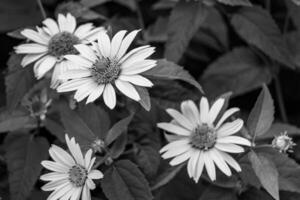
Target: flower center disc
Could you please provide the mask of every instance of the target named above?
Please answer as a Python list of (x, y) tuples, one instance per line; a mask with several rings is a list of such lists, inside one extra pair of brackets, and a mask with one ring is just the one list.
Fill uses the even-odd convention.
[(78, 52), (74, 47), (74, 45), (79, 44), (80, 41), (79, 38), (72, 34), (68, 32), (60, 32), (53, 36), (49, 42), (48, 46), (48, 50), (49, 54), (58, 58), (60, 58), (65, 55), (70, 54), (78, 54)]
[(76, 186), (76, 187), (80, 187), (84, 185), (87, 177), (87, 170), (83, 167), (77, 164), (78, 165), (74, 165), (69, 171), (69, 178), (70, 182)]
[(92, 76), (95, 81), (99, 84), (106, 84), (114, 82), (119, 76), (121, 71), (120, 66), (117, 62), (117, 61), (106, 59), (99, 59), (93, 66), (91, 69)]
[(196, 127), (191, 135), (190, 142), (193, 147), (199, 149), (203, 150), (207, 150), (213, 147), (216, 141), (216, 134), (214, 129), (205, 124), (202, 125), (197, 127)]

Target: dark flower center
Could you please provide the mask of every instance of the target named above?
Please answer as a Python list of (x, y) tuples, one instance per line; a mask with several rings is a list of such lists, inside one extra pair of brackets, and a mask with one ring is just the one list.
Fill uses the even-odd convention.
[(195, 148), (202, 150), (207, 150), (213, 147), (216, 141), (216, 133), (214, 129), (210, 127), (206, 124), (202, 124), (195, 128), (191, 135), (190, 140), (190, 144)]
[(83, 167), (82, 166), (77, 164), (77, 165), (72, 166), (72, 167), (69, 171), (69, 180), (71, 183), (77, 187), (82, 187), (84, 185), (88, 174), (87, 175), (87, 170)]
[(48, 45), (48, 53), (51, 55), (56, 57), (60, 59), (62, 58), (62, 56), (70, 54), (78, 54), (78, 52), (74, 47), (74, 45), (79, 44), (80, 41), (79, 38), (72, 34), (68, 32), (62, 32), (58, 33), (51, 38)]
[(98, 60), (97, 61), (93, 66), (91, 69), (92, 76), (95, 81), (99, 84), (106, 84), (114, 82), (119, 76), (120, 74), (121, 69), (120, 66), (117, 61), (103, 58)]

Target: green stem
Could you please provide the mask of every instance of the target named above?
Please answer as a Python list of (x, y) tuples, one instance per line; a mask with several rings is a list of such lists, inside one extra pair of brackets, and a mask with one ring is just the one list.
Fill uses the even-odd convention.
[(37, 0), (37, 3), (39, 7), (41, 14), (43, 18), (44, 19), (48, 18), (47, 17), (45, 10), (42, 4), (41, 0)]

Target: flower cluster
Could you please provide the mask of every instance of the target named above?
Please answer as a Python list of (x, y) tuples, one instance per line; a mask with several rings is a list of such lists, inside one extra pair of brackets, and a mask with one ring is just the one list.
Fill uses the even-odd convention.
[[(51, 87), (55, 89), (60, 93), (75, 91), (74, 98), (78, 103), (86, 99), (86, 103), (93, 102), (102, 96), (105, 104), (111, 109), (115, 108), (117, 101), (117, 91), (135, 101), (142, 100), (137, 87), (152, 87), (154, 83), (140, 74), (158, 65), (155, 60), (149, 58), (154, 52), (155, 48), (147, 45), (127, 51), (140, 30), (136, 30), (128, 33), (124, 30), (119, 31), (111, 38), (103, 27), (96, 28), (90, 23), (78, 26), (74, 17), (70, 14), (65, 15), (59, 14), (57, 22), (52, 19), (43, 20), (44, 27), (36, 27), (36, 30), (26, 29), (20, 33), (32, 42), (19, 45), (15, 49), (17, 54), (25, 54), (21, 64), (25, 67), (33, 62), (34, 73), (37, 79), (51, 75)], [(231, 108), (219, 116), (226, 100), (222, 98), (218, 99), (210, 106), (207, 98), (201, 97), (199, 109), (194, 102), (190, 100), (182, 102), (180, 112), (174, 109), (167, 109), (166, 112), (173, 118), (171, 122), (161, 122), (156, 125), (167, 132), (165, 136), (169, 143), (160, 150), (164, 159), (172, 158), (170, 165), (172, 166), (187, 162), (187, 169), (189, 177), (198, 182), (205, 168), (211, 181), (216, 180), (216, 167), (228, 176), (232, 176), (231, 167), (240, 173), (241, 167), (229, 153), (236, 154), (245, 150), (239, 145), (252, 146), (248, 140), (240, 136), (233, 136), (243, 128), (243, 120), (238, 118), (232, 121), (227, 119), (240, 110), (236, 108)], [(92, 143), (93, 150), (89, 149), (84, 156), (79, 145), (74, 138), (70, 138), (66, 134), (65, 139), (70, 153), (55, 145), (50, 146), (49, 152), (53, 161), (45, 161), (41, 163), (45, 168), (53, 172), (45, 174), (40, 177), (42, 181), (50, 181), (41, 188), (45, 191), (53, 191), (49, 196), (48, 200), (65, 199), (76, 199), (91, 200), (91, 192), (96, 186), (92, 179), (100, 179), (104, 176), (99, 170), (93, 169), (96, 157), (92, 157), (93, 152), (102, 152), (103, 142), (99, 140)], [(32, 107), (32, 114), (45, 120), (45, 113), (50, 102), (41, 95), (42, 108), (36, 112)], [(279, 146), (280, 140), (273, 143)]]

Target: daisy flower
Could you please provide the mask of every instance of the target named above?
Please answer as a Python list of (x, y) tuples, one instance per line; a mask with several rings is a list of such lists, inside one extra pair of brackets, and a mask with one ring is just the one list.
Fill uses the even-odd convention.
[(106, 105), (112, 110), (116, 104), (116, 96), (115, 87), (122, 93), (128, 97), (136, 101), (140, 101), (140, 97), (134, 85), (145, 87), (150, 87), (153, 85), (151, 81), (139, 74), (156, 66), (156, 61), (151, 59), (145, 59), (154, 53), (154, 48), (147, 45), (136, 48), (126, 53), (127, 50), (139, 31), (137, 30), (131, 32), (125, 37), (126, 31), (122, 30), (115, 34), (111, 41), (106, 32), (100, 32), (98, 36), (98, 41), (89, 46), (81, 44), (74, 46), (81, 55), (67, 55), (64, 57), (82, 67), (81, 69), (76, 69), (70, 70), (59, 77), (65, 79), (69, 79), (69, 81), (65, 82), (57, 88), (58, 92), (63, 92), (76, 91), (74, 97), (78, 102), (81, 101), (87, 97), (86, 103), (93, 102), (103, 94), (103, 98)]
[(98, 170), (92, 169), (95, 161), (95, 157), (92, 158), (92, 151), (90, 148), (87, 152), (84, 157), (78, 143), (76, 143), (74, 138), (69, 139), (68, 135), (65, 136), (67, 145), (71, 154), (71, 155), (67, 152), (61, 148), (53, 144), (49, 150), (51, 158), (55, 161), (42, 161), (42, 165), (47, 169), (53, 171), (53, 172), (42, 175), (39, 179), (46, 181), (51, 181), (42, 187), (42, 190), (47, 191), (53, 191), (50, 195), (47, 200), (54, 200), (61, 199), (59, 200), (79, 199), (81, 195), (82, 200), (91, 200), (90, 190), (95, 189), (95, 184), (92, 179), (99, 179), (103, 178), (103, 174)]
[(280, 153), (293, 152), (292, 148), (296, 145), (293, 141), (293, 139), (292, 138), (288, 136), (287, 131), (284, 131), (286, 132), (280, 134), (280, 135), (275, 137), (272, 142), (272, 144), (273, 148), (278, 149)]
[(216, 180), (216, 173), (215, 164), (226, 176), (231, 176), (230, 166), (239, 172), (241, 169), (239, 165), (228, 153), (240, 153), (245, 150), (240, 145), (250, 146), (251, 144), (247, 139), (237, 136), (232, 135), (236, 133), (243, 127), (243, 120), (237, 119), (231, 122), (224, 123), (227, 118), (239, 110), (238, 108), (232, 108), (226, 111), (220, 119), (216, 123), (216, 119), (220, 112), (224, 104), (224, 99), (220, 98), (209, 108), (208, 98), (202, 97), (200, 104), (200, 112), (193, 101), (189, 100), (181, 103), (181, 112), (174, 109), (166, 109), (167, 113), (174, 119), (169, 123), (158, 123), (158, 127), (173, 134), (165, 135), (170, 143), (163, 147), (160, 151), (164, 159), (173, 158), (170, 162), (170, 165), (174, 166), (187, 161), (187, 169), (189, 177), (194, 179), (197, 183), (205, 166), (208, 176), (212, 181)]
[(76, 20), (70, 13), (65, 16), (59, 13), (58, 18), (58, 23), (49, 17), (43, 21), (44, 27), (36, 27), (37, 31), (30, 29), (25, 29), (20, 33), (32, 42), (19, 45), (15, 47), (16, 54), (25, 54), (21, 64), (24, 67), (34, 62), (34, 72), (37, 79), (44, 77), (47, 72), (54, 68), (52, 75), (51, 88), (56, 88), (62, 82), (58, 80), (58, 76), (65, 71), (75, 66), (65, 59), (64, 60), (64, 55), (71, 54), (76, 54), (78, 53), (74, 46), (76, 44), (88, 43), (95, 40), (98, 33), (105, 30), (102, 28), (94, 28), (91, 23), (83, 24), (77, 28)]

